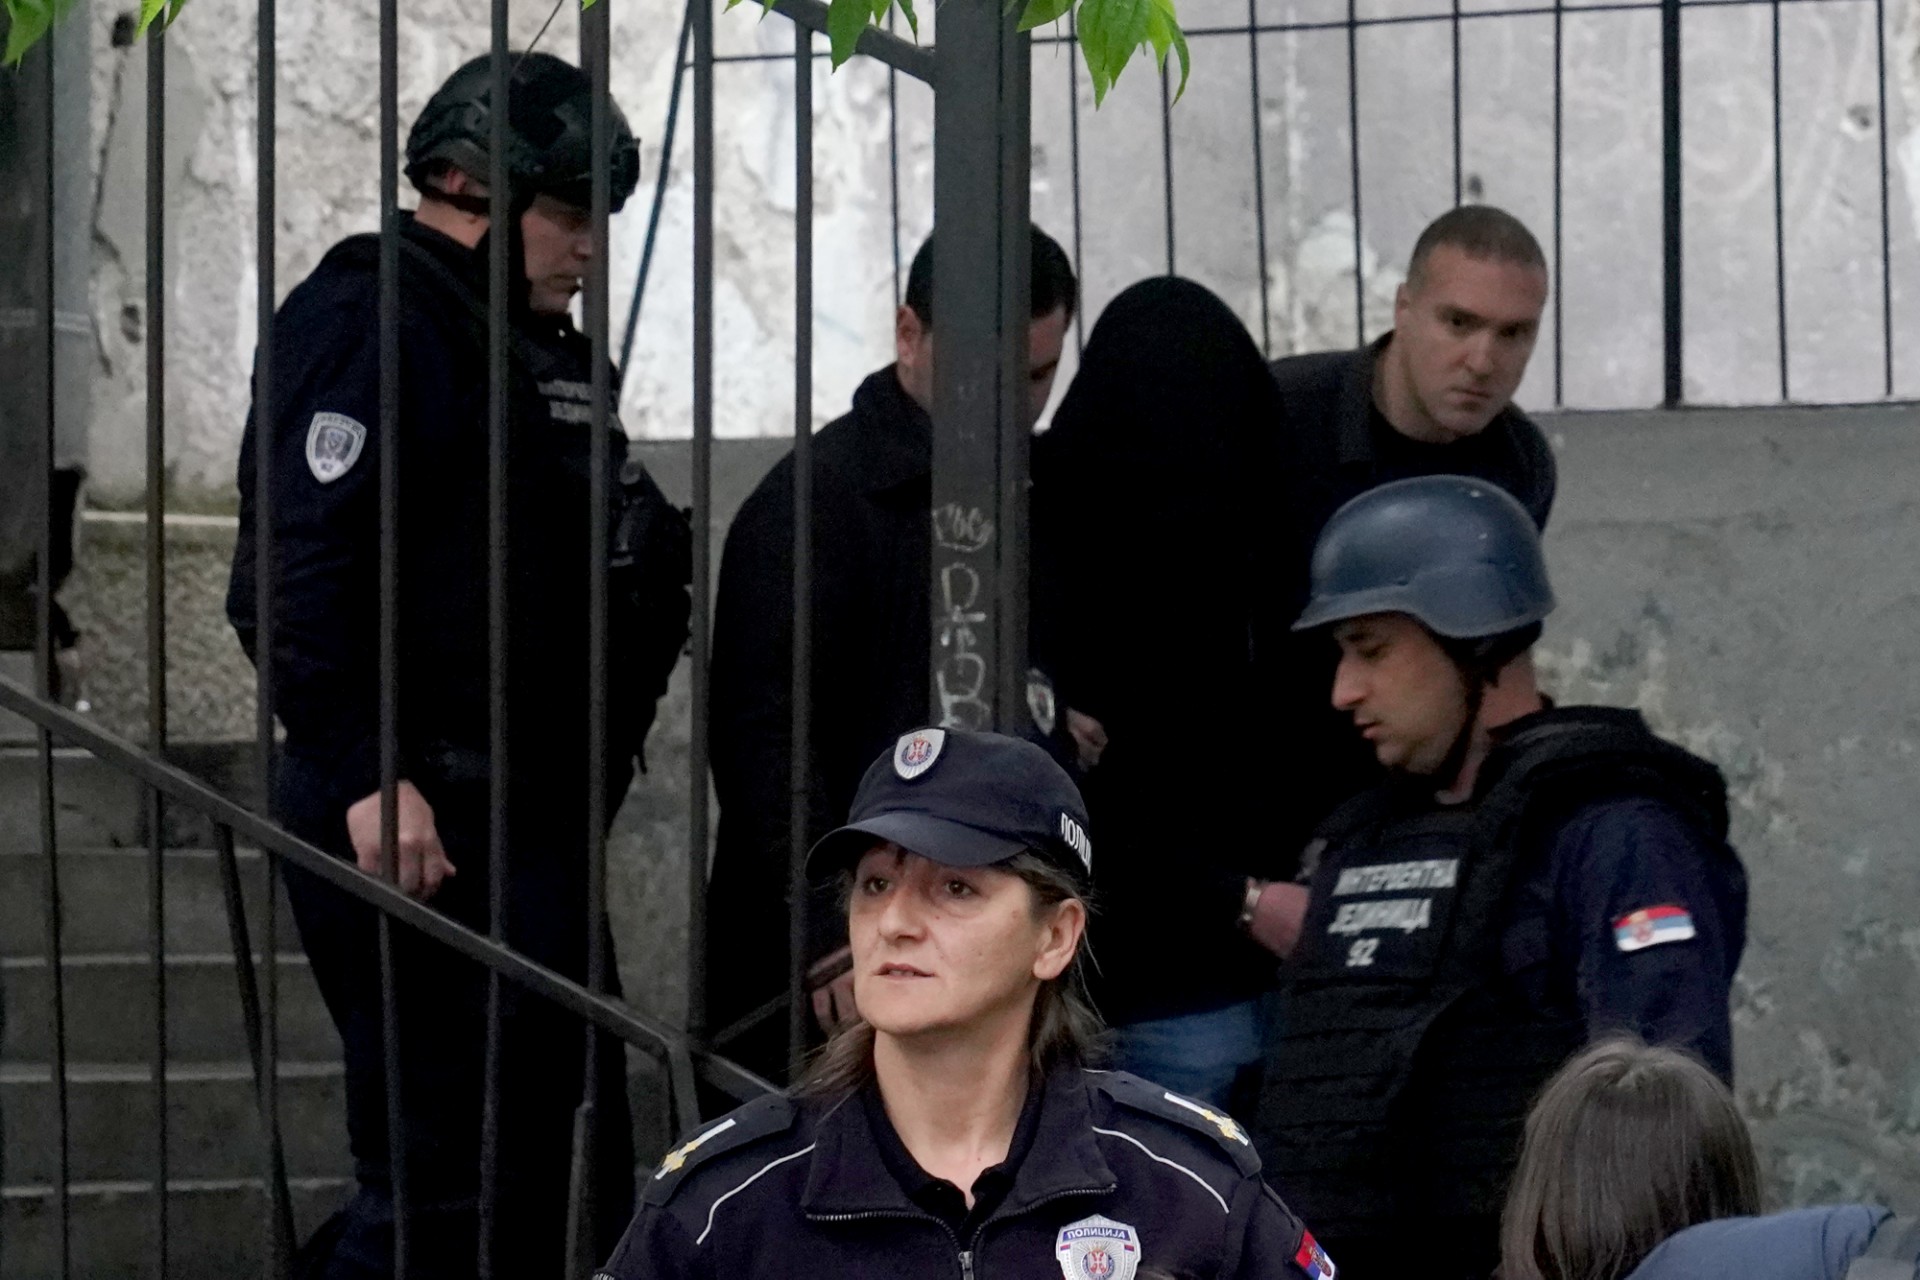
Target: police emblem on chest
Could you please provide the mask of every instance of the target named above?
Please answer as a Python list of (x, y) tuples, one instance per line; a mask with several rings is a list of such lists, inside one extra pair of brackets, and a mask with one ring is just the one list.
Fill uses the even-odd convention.
[(330, 484), (348, 472), (361, 455), (367, 432), (365, 427), (353, 418), (334, 412), (316, 413), (311, 422), (306, 443), (306, 458), (311, 474), (322, 484)]
[(1060, 1230), (1056, 1242), (1056, 1255), (1066, 1280), (1132, 1280), (1141, 1262), (1140, 1236), (1134, 1227), (1096, 1214), (1072, 1223)]

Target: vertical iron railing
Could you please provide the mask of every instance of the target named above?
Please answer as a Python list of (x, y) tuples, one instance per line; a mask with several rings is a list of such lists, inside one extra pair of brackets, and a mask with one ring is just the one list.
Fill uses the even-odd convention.
[(1661, 25), (1662, 199), (1663, 296), (1664, 322), (1663, 403), (1668, 408), (1678, 407), (1685, 400), (1684, 373), (1683, 225), (1682, 84), (1682, 0), (1660, 0)]
[[(38, 696), (51, 702), (54, 692), (52, 552), (54, 540), (57, 398), (56, 187), (56, 43), (83, 37), (70, 29), (49, 31), (39, 55), (44, 76), (41, 129), (43, 217), (41, 221), (43, 312), (38, 327), (44, 343), (44, 395), (36, 398), (42, 411), (36, 594), (35, 676)], [(36, 734), (40, 833), (44, 862), (45, 947), (49, 998), (51, 1077), (58, 1123), (54, 1194), (58, 1220), (56, 1254), (61, 1280), (72, 1275), (70, 1102), (67, 1061), (62, 934), (63, 922), (58, 855), (52, 735), (41, 725)]]
[[(508, 706), (508, 658), (511, 622), (508, 594), (510, 552), (508, 494), (510, 378), (507, 302), (510, 286), (509, 235), (488, 236), (487, 282), (488, 444), (488, 694), (489, 716), (488, 834), (488, 924), (490, 941), (507, 947), (507, 876), (511, 847), (509, 835), (510, 724)], [(493, 1279), (499, 1227), (504, 989), (498, 970), (488, 973), (486, 1006), (476, 1269), (481, 1280)], [(489, 226), (504, 227), (510, 215), (507, 153), (511, 107), (511, 66), (508, 0), (490, 0), (488, 159)]]
[[(152, 24), (146, 48), (146, 436), (145, 535), (148, 750), (163, 756), (167, 749), (166, 618), (165, 597), (165, 373), (167, 321), (165, 275), (165, 185), (166, 15)], [(150, 968), (153, 997), (153, 1037), (151, 1076), (155, 1114), (153, 1237), (155, 1275), (164, 1278), (169, 1271), (169, 1187), (167, 1079), (167, 978), (165, 944), (164, 812), (158, 791), (144, 790), (148, 872)]]
[[(379, 389), (378, 440), (380, 514), (378, 639), (380, 875), (388, 884), (400, 884), (398, 837), (399, 597), (400, 477), (400, 397), (402, 381), (399, 324), (398, 95), (397, 0), (379, 0), (379, 228), (377, 306)], [(390, 917), (382, 912), (376, 921), (388, 1149), (393, 1219), (394, 1280), (408, 1280), (411, 1243), (409, 1157), (405, 1116), (403, 1053), (394, 934)]]
[[(274, 617), (275, 591), (272, 472), (276, 432), (274, 358), (277, 258), (277, 0), (258, 0), (256, 27), (256, 347), (254, 377), (255, 472), (254, 476), (256, 724), (257, 783), (262, 811), (272, 811), (275, 784)], [(284, 1280), (291, 1268), (295, 1234), (279, 1111), (279, 931), (280, 869), (278, 860), (263, 853), (264, 913), (262, 928), (263, 980), (255, 1045), (256, 1083), (264, 1144), (267, 1206), (266, 1255), (272, 1280)], [(237, 960), (244, 975), (251, 957), (236, 884), (228, 897)], [(223, 827), (223, 858), (232, 851), (232, 829)]]
[(788, 1056), (790, 1077), (799, 1078), (808, 1042), (806, 980), (810, 898), (805, 871), (813, 776), (812, 756), (813, 552), (812, 380), (813, 194), (813, 103), (812, 32), (803, 25), (794, 24), (795, 236), (795, 318), (793, 486), (793, 599), (789, 837)]

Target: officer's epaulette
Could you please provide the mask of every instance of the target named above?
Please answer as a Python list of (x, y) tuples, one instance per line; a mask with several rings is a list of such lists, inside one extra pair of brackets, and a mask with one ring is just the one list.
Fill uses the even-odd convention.
[(659, 1167), (650, 1175), (642, 1195), (643, 1203), (663, 1206), (693, 1169), (723, 1154), (785, 1132), (792, 1127), (798, 1113), (792, 1101), (785, 1096), (776, 1094), (763, 1097), (741, 1107), (724, 1118), (704, 1127), (666, 1155)]
[(1087, 1073), (1090, 1083), (1122, 1106), (1207, 1135), (1217, 1143), (1244, 1175), (1255, 1175), (1260, 1171), (1261, 1162), (1244, 1127), (1232, 1118), (1202, 1103), (1167, 1090), (1156, 1084), (1126, 1072), (1095, 1071)]

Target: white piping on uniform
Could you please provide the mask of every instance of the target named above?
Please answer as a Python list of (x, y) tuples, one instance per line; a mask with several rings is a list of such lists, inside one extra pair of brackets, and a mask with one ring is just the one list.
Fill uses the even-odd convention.
[(740, 1184), (718, 1197), (710, 1207), (706, 1226), (695, 1242), (696, 1246), (701, 1245), (713, 1229), (716, 1214), (720, 1205), (749, 1186), (776, 1167), (811, 1153), (817, 1144), (809, 1144), (804, 1148), (769, 1162)]
[(1121, 1139), (1132, 1144), (1156, 1162), (1170, 1167), (1186, 1175), (1200, 1186), (1219, 1203), (1224, 1213), (1231, 1214), (1228, 1203), (1211, 1185), (1188, 1167), (1156, 1154), (1138, 1140), (1124, 1132), (1096, 1127), (1093, 1132)]

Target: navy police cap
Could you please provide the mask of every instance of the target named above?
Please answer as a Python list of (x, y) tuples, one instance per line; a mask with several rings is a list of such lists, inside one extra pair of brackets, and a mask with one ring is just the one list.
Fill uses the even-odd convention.
[(1071, 778), (1040, 746), (996, 733), (925, 728), (905, 734), (867, 770), (855, 797), (847, 824), (823, 837), (809, 852), (808, 875), (819, 880), (846, 869), (878, 842), (889, 841), (904, 849), (949, 866), (980, 867), (1001, 863), (1030, 850), (1084, 883), (1090, 878), (1092, 854), (1084, 802)]

